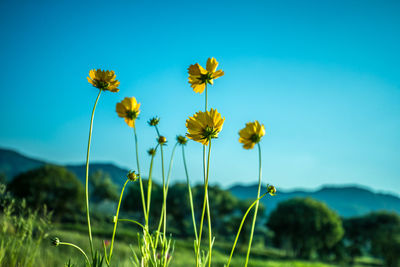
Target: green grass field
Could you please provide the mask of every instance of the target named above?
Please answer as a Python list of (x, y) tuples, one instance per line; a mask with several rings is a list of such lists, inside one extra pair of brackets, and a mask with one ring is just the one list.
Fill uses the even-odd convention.
[[(316, 267), (345, 266), (340, 264), (325, 263), (316, 261), (307, 261), (286, 259), (281, 251), (271, 248), (254, 247), (252, 257), (249, 266), (256, 267), (263, 267), (267, 266), (276, 267)], [(50, 241), (44, 240), (39, 249), (33, 266), (38, 267), (61, 266), (69, 260), (79, 266), (84, 266), (84, 260), (81, 254), (73, 248), (65, 246), (61, 246), (55, 247), (51, 245)], [(179, 240), (175, 242), (175, 250), (172, 261), (171, 266), (176, 267), (184, 267), (195, 266), (191, 241), (185, 241)], [(128, 242), (118, 240), (114, 246), (113, 265), (119, 267), (132, 266), (130, 259), (132, 255), (131, 249)], [(81, 246), (84, 250), (89, 251), (89, 244), (86, 234), (70, 230), (53, 230), (50, 236), (57, 236), (63, 241), (68, 242), (72, 242)], [(227, 260), (230, 247), (228, 244), (216, 244), (213, 256), (213, 267), (223, 267)], [(244, 266), (244, 252), (240, 253), (233, 258), (231, 267), (240, 267)], [(355, 265), (360, 267), (365, 266), (382, 266), (379, 264), (373, 264), (369, 258), (363, 261), (368, 263), (368, 265), (360, 264)], [(98, 249), (101, 249), (102, 239), (94, 238), (94, 244), (96, 244)], [(132, 241), (134, 247), (135, 240)]]

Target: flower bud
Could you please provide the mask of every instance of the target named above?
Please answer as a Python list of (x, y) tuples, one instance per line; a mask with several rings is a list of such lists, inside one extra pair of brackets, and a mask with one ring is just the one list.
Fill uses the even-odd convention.
[(268, 193), (272, 196), (274, 196), (276, 193), (276, 188), (272, 185), (267, 185), (267, 193)]
[(152, 118), (148, 121), (148, 124), (151, 126), (157, 126), (160, 120), (160, 118), (156, 117), (154, 117)]
[(160, 136), (157, 140), (160, 145), (164, 145), (167, 141), (166, 137), (162, 136)]
[(156, 152), (156, 149), (152, 148), (151, 148), (148, 150), (147, 151), (150, 156), (155, 156)]
[(181, 145), (186, 145), (188, 140), (185, 136), (179, 135), (176, 137), (177, 142)]
[(139, 178), (137, 174), (135, 173), (136, 172), (131, 170), (127, 175), (127, 177), (129, 180), (134, 182), (135, 181)]
[(51, 239), (51, 242), (53, 246), (58, 246), (60, 243), (60, 241), (58, 237), (55, 237)]

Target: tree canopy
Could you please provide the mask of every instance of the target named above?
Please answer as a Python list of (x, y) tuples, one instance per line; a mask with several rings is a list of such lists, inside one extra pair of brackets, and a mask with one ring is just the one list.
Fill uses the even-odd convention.
[(85, 201), (85, 197), (83, 185), (81, 183), (74, 174), (63, 167), (51, 165), (45, 165), (45, 166), (20, 174), (13, 179), (9, 185), (10, 190), (17, 198), (24, 198), (29, 206), (35, 208), (41, 208), (44, 204), (52, 211), (56, 217), (73, 215), (83, 210)]
[(274, 233), (273, 242), (279, 247), (284, 248), (293, 253), (296, 257), (309, 258), (317, 251), (332, 248), (336, 243), (340, 241), (344, 233), (340, 217), (333, 211), (328, 208), (327, 205), (310, 198), (294, 198), (280, 203), (277, 207), (271, 214), (269, 219), (267, 225)]

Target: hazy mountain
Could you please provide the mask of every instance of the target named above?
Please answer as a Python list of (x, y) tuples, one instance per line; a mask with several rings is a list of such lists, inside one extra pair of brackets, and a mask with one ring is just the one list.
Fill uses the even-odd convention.
[[(263, 204), (267, 207), (267, 213), (269, 213), (277, 206), (279, 202), (295, 197), (310, 197), (326, 203), (331, 208), (339, 213), (342, 217), (349, 217), (363, 215), (370, 212), (379, 210), (394, 211), (400, 214), (400, 198), (396, 196), (389, 194), (375, 193), (366, 188), (357, 186), (325, 186), (320, 189), (313, 191), (300, 190), (290, 191), (282, 191), (278, 189), (276, 196), (271, 197), (269, 195), (262, 200)], [(229, 189), (235, 196), (241, 199), (254, 199), (257, 194), (257, 185), (248, 186), (236, 185)]]
[[(312, 191), (300, 190), (285, 191), (279, 190), (276, 196), (272, 197), (268, 196), (262, 200), (267, 208), (267, 213), (271, 212), (279, 202), (295, 197), (310, 197), (324, 202), (342, 216), (346, 217), (362, 215), (372, 211), (383, 210), (400, 212), (400, 199), (396, 196), (388, 194), (376, 193), (369, 189), (357, 186), (326, 186), (320, 189)], [(50, 164), (52, 163), (27, 157), (17, 152), (7, 149), (0, 149), (0, 172), (5, 173), (8, 180), (21, 173), (41, 166), (45, 164)], [(128, 170), (109, 163), (90, 163), (90, 173), (100, 170), (107, 172), (115, 183), (121, 186), (124, 182)], [(257, 185), (248, 186), (236, 185), (229, 189), (235, 196), (241, 199), (254, 199), (257, 192)], [(65, 167), (77, 175), (77, 176), (84, 184), (85, 178), (85, 164), (79, 165), (66, 165)]]
[[(10, 180), (19, 174), (35, 168), (37, 168), (46, 164), (52, 164), (51, 162), (47, 162), (30, 158), (12, 150), (0, 148), (0, 172), (4, 173), (9, 181)], [(109, 173), (113, 182), (121, 186), (122, 186), (126, 179), (125, 180), (128, 170), (119, 167), (111, 163), (90, 163), (90, 173), (100, 170)], [(65, 165), (65, 167), (75, 174), (84, 184), (85, 180), (85, 163), (80, 165)]]
[(27, 157), (19, 153), (12, 150), (4, 149), (0, 149), (0, 171), (6, 175), (7, 180), (10, 180), (17, 175), (21, 173), (41, 166), (45, 164), (45, 162)]

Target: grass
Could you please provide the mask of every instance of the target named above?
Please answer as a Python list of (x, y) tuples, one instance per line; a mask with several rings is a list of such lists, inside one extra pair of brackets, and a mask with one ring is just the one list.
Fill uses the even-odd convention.
[[(40, 245), (34, 260), (34, 266), (38, 267), (59, 266), (63, 266), (70, 258), (72, 263), (76, 264), (79, 266), (84, 266), (84, 260), (81, 254), (75, 249), (70, 247), (64, 246), (53, 247), (49, 241), (45, 240)], [(333, 267), (344, 265), (338, 265), (316, 261), (309, 261), (286, 259), (282, 258), (283, 253), (277, 249), (269, 248), (261, 248), (259, 247), (254, 249), (254, 256), (250, 261), (249, 267), (263, 267), (267, 266), (274, 267)], [(192, 247), (192, 241), (177, 240), (175, 243), (175, 251), (171, 265), (174, 267), (186, 267), (195, 266), (194, 257)], [(115, 249), (113, 259), (113, 266), (120, 267), (125, 267), (132, 266), (130, 259), (132, 255), (131, 249), (128, 242), (118, 240), (115, 245)], [(58, 236), (62, 241), (69, 242), (73, 242), (81, 247), (88, 252), (89, 250), (89, 243), (86, 235), (79, 232), (68, 230), (53, 230), (49, 236)], [(214, 255), (213, 267), (223, 267), (229, 257), (227, 252), (228, 244), (216, 244)], [(245, 249), (242, 251), (238, 250), (240, 255), (234, 256), (231, 267), (243, 267), (245, 260)], [(94, 241), (95, 249), (101, 249), (102, 239), (94, 237)], [(367, 263), (370, 259), (365, 259), (355, 266), (363, 267), (371, 265), (364, 265), (363, 262)], [(137, 240), (132, 240), (133, 246), (134, 248)]]

